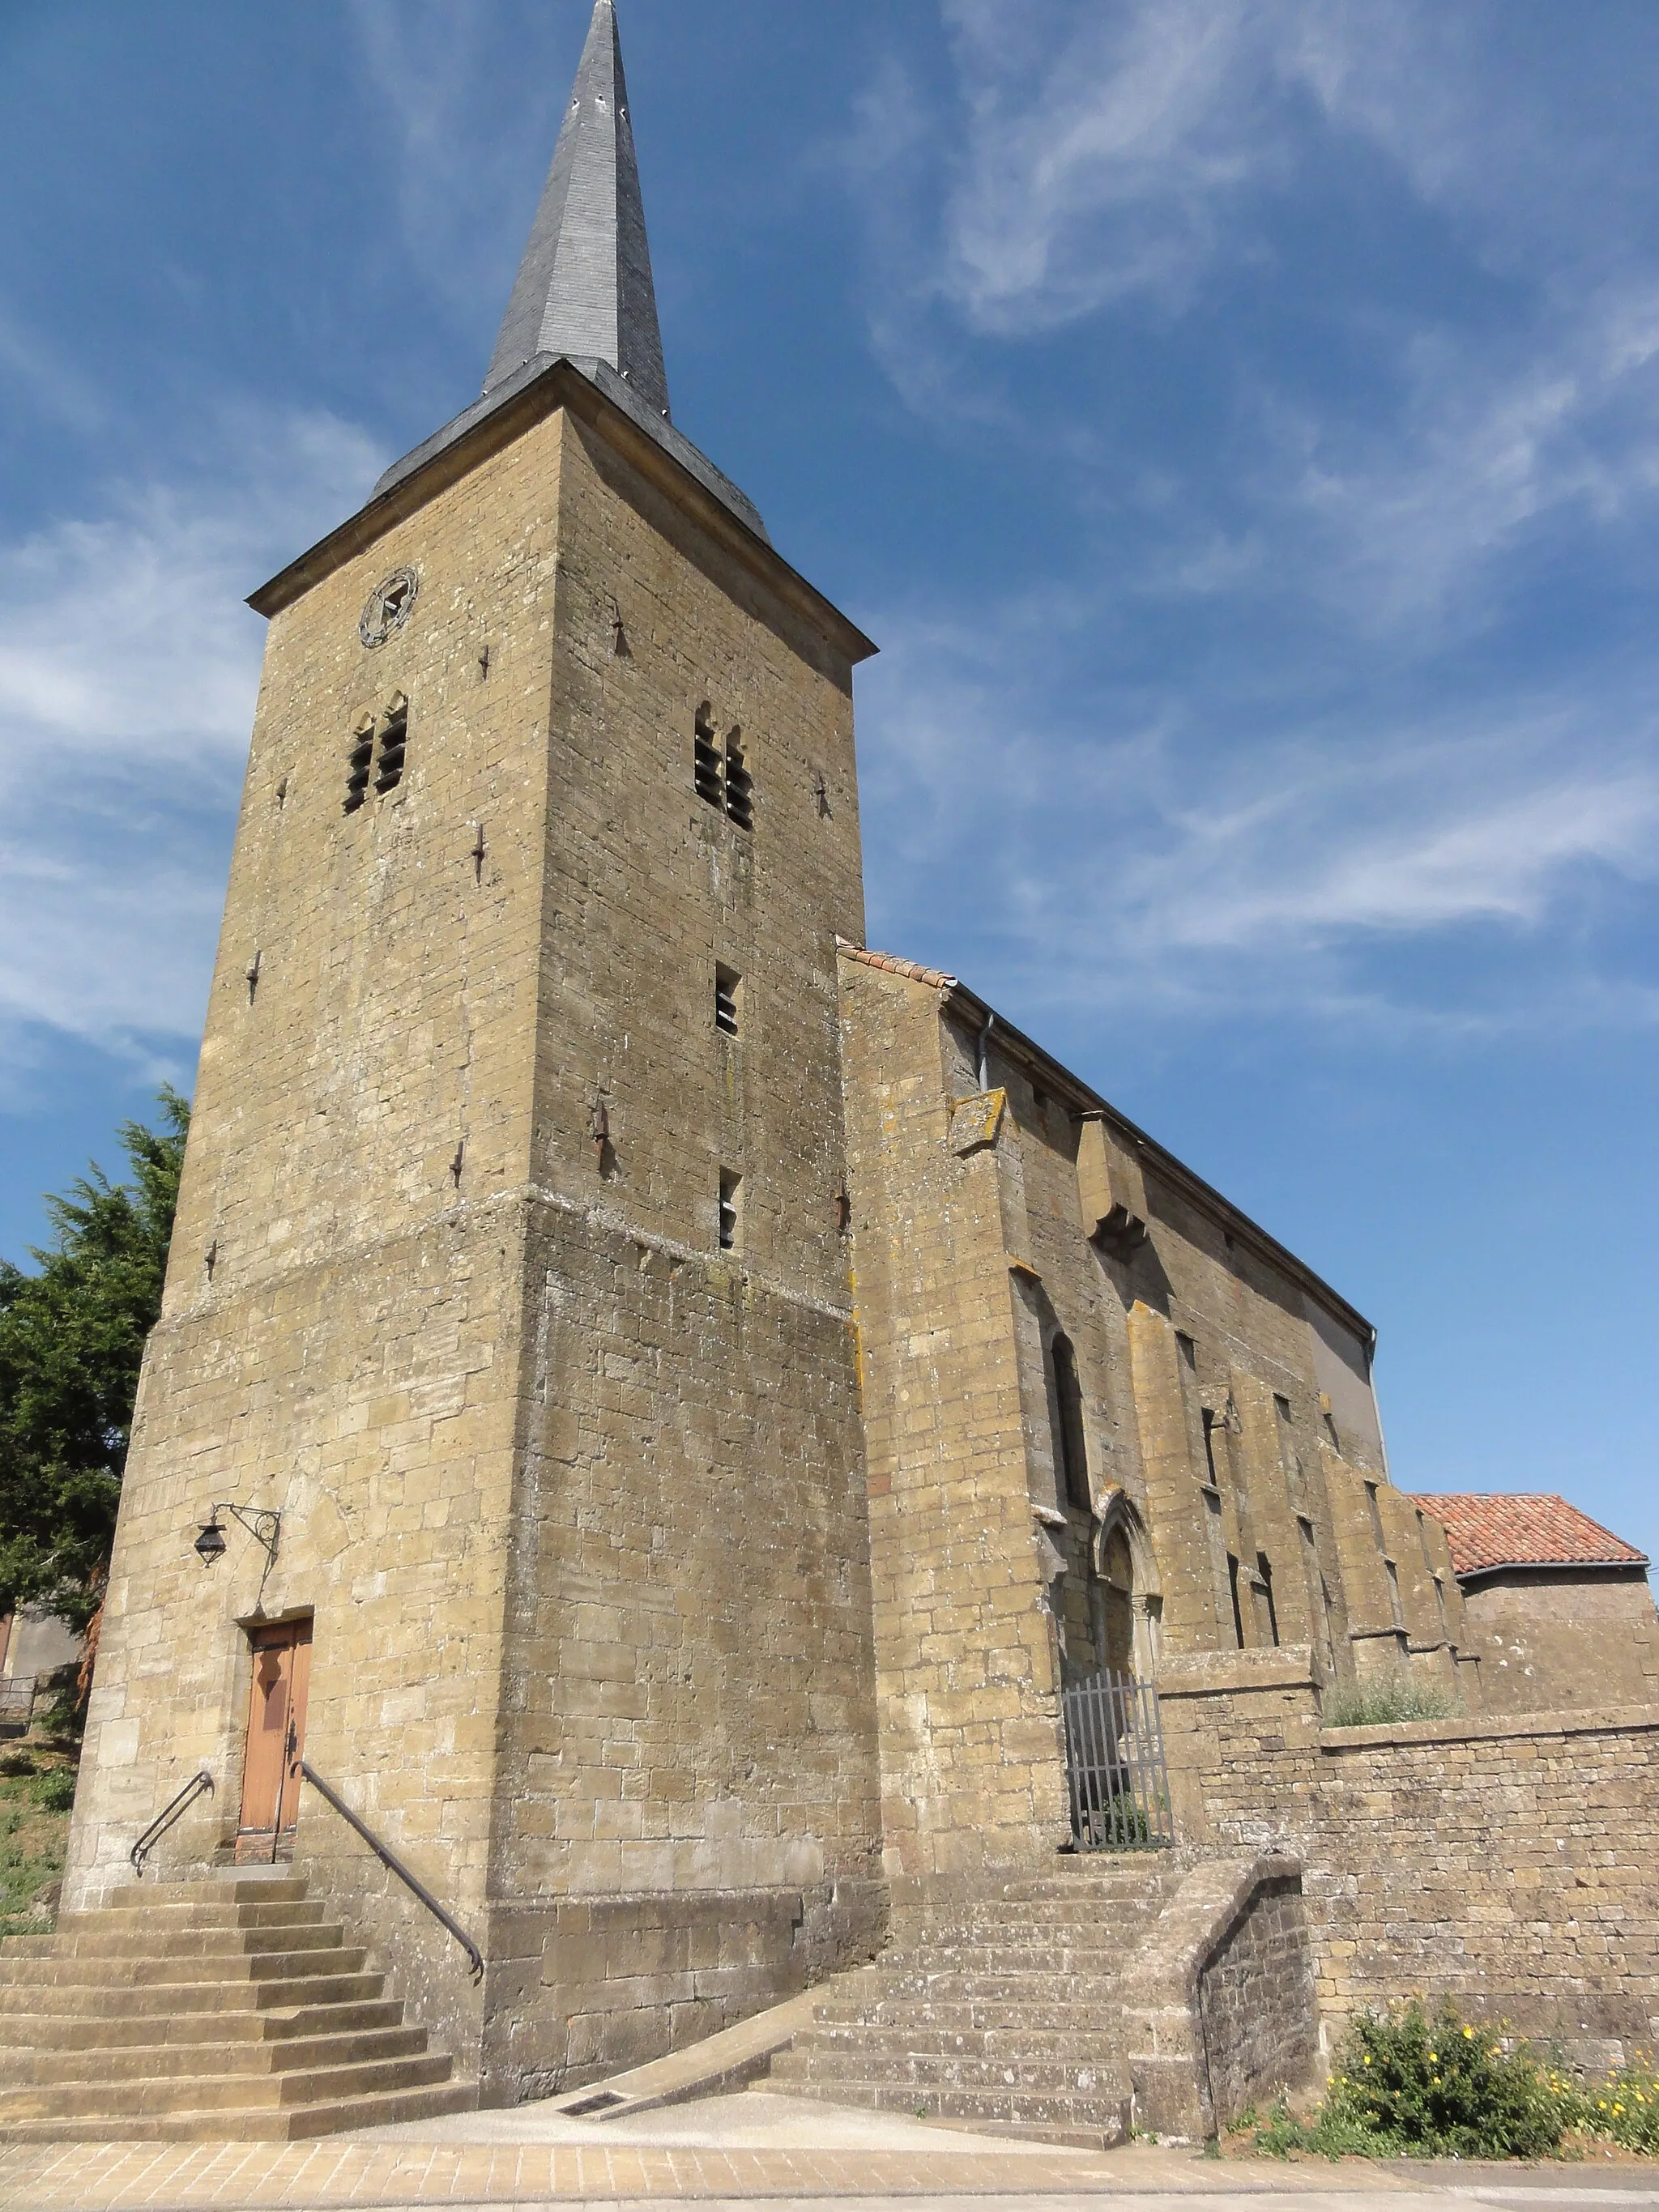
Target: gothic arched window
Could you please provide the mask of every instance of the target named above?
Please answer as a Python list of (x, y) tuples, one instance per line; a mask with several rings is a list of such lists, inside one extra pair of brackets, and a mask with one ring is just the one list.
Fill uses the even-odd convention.
[(1074, 1506), (1087, 1511), (1091, 1500), (1082, 1398), (1073, 1343), (1063, 1333), (1053, 1340), (1050, 1355), (1054, 1397), (1054, 1428), (1060, 1452), (1061, 1486), (1066, 1500)]

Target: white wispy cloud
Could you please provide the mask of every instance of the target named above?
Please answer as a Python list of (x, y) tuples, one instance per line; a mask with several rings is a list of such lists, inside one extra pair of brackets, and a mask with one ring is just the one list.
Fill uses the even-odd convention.
[[(1131, 1006), (1148, 1019), (1280, 1017), (1376, 1032), (1652, 1023), (1659, 998), (1604, 942), (1606, 917), (1651, 909), (1659, 874), (1659, 720), (1642, 653), (1594, 645), (1528, 679), (1545, 579), (1614, 600), (1650, 584), (1642, 545), (1659, 508), (1659, 285), (1639, 217), (1597, 182), (1534, 78), (1492, 89), (1492, 9), (1346, 0), (939, 0), (952, 74), (931, 96), (890, 57), (845, 160), (869, 222), (872, 334), (878, 357), (909, 403), (958, 439), (988, 423), (1028, 466), (1034, 514), (1055, 498), (1083, 522), (1043, 579), (1028, 564), (1018, 602), (952, 607), (915, 590), (863, 694), (873, 924), (955, 963), (986, 960), (985, 981), (1034, 1006)], [(1120, 429), (1121, 391), (1091, 369), (1081, 328), (1149, 349), (1172, 392), (1201, 392), (1206, 414), (1146, 407)], [(1383, 246), (1372, 270), (1297, 262), (1309, 205), (1339, 176)], [(1283, 330), (1252, 326), (1235, 278), (1241, 266), (1270, 282)], [(1048, 387), (1012, 370), (1063, 346), (1072, 378)], [(1434, 280), (1414, 275), (1431, 237)]]
[[(1285, 273), (1284, 208), (1325, 190), (1326, 166), (1347, 145), (1380, 159), (1400, 204), (1431, 210), (1476, 293), (1503, 292), (1485, 318), (1449, 295), (1429, 305), (1401, 296), (1298, 302), (1297, 313), (1339, 330), (1377, 390), (1320, 392), (1250, 345), (1232, 370), (1236, 417), (1254, 438), (1247, 453), (1191, 455), (1164, 492), (1188, 542), (1152, 549), (1147, 572), (1183, 589), (1213, 590), (1230, 571), (1292, 573), (1375, 625), (1477, 592), (1487, 568), (1558, 510), (1580, 508), (1603, 521), (1659, 491), (1659, 295), (1640, 210), (1625, 210), (1524, 81), (1492, 92), (1490, 10), (1344, 0), (939, 0), (955, 70), (947, 106), (932, 105), (890, 56), (870, 88), (845, 163), (866, 207), (872, 246), (872, 330), (878, 356), (911, 404), (1075, 459), (1076, 497), (1125, 496), (1142, 455), (1125, 453), (1094, 415), (1113, 398), (1075, 389), (1067, 410), (1007, 392), (986, 342), (1030, 343), (1089, 319), (1151, 310), (1166, 331), (1242, 265)], [(1229, 468), (1258, 516), (1224, 529), (1212, 510)]]
[(1214, 252), (1226, 198), (1261, 173), (1272, 151), (1257, 112), (1261, 67), (1261, 10), (1249, 0), (1156, 0), (1156, 4), (1013, 11), (1001, 0), (945, 0), (944, 18), (952, 35), (967, 129), (965, 157), (948, 202), (945, 288), (982, 329), (1031, 331), (1085, 314), (1128, 292), (1182, 293)]
[[(1234, 747), (1224, 690), (1163, 702), (1125, 689), (1089, 688), (1055, 677), (1054, 625), (1037, 641), (1023, 609), (957, 630), (929, 622), (899, 628), (863, 694), (873, 932), (959, 966), (1030, 1007), (1131, 1007), (1140, 1018), (1337, 1020), (1351, 1029), (1538, 1030), (1659, 1019), (1659, 994), (1596, 963), (1589, 938), (1609, 882), (1650, 902), (1659, 878), (1659, 716), (1641, 696), (1480, 702), (1405, 718), (1356, 703), (1319, 719), (1290, 698)], [(1504, 951), (1499, 972), (1451, 965), (1433, 992), (1389, 968), (1390, 949), (1471, 933)], [(1576, 943), (1564, 969), (1558, 937)]]
[(1489, 569), (1565, 510), (1577, 510), (1587, 526), (1601, 528), (1653, 501), (1659, 490), (1659, 281), (1644, 274), (1609, 296), (1586, 302), (1567, 327), (1540, 333), (1529, 358), (1505, 372), (1492, 372), (1478, 344), (1445, 333), (1420, 333), (1408, 349), (1402, 373), (1409, 394), (1399, 418), (1364, 437), (1322, 435), (1317, 422), (1288, 410), (1278, 427), (1287, 514), (1298, 510), (1318, 527), (1307, 546), (1310, 588), (1340, 594), (1368, 624), (1419, 619), (1435, 608), (1470, 601), (1487, 586)]
[[(411, 264), (432, 295), (454, 309), (458, 326), (475, 337), (500, 313), (557, 129), (568, 80), (556, 66), (526, 73), (526, 58), (542, 54), (548, 40), (547, 9), (532, 0), (349, 0), (349, 13), (374, 98), (398, 148), (389, 179), (388, 212), (394, 211)], [(570, 27), (578, 39), (586, 26), (574, 10)]]
[(63, 1031), (150, 1064), (176, 1049), (187, 1073), (204, 1000), (258, 678), (264, 626), (242, 604), (246, 592), (359, 502), (383, 459), (363, 434), (324, 414), (264, 414), (239, 409), (201, 427), (198, 468), (189, 477), (112, 485), (100, 512), (0, 546), (0, 1062), (27, 1067), (31, 1029)]

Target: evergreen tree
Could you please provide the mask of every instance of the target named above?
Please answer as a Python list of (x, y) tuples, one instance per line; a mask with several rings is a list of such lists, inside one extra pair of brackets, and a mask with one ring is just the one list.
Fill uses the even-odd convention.
[(131, 1180), (112, 1185), (94, 1163), (67, 1194), (46, 1199), (55, 1236), (50, 1249), (32, 1250), (33, 1273), (0, 1260), (0, 1616), (25, 1603), (43, 1603), (77, 1630), (85, 1629), (99, 1605), (109, 1561), (138, 1375), (146, 1339), (159, 1314), (188, 1123), (188, 1104), (168, 1086), (160, 1095), (161, 1128), (126, 1122), (119, 1132)]

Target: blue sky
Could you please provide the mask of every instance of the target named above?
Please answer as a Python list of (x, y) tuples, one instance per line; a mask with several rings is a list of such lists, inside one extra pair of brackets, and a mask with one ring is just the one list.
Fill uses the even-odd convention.
[[(884, 0), (782, 9), (771, 0), (625, 0), (621, 10), (677, 420), (762, 506), (778, 545), (884, 644), (859, 697), (871, 940), (958, 971), (1325, 1273), (1380, 1327), (1379, 1381), (1396, 1480), (1419, 1489), (1561, 1489), (1659, 1557), (1653, 1430), (1659, 1002), (1659, 167), (1651, 156), (1659, 9), (1629, 0)], [(588, 17), (586, 0), (293, 0), (275, 9), (0, 3), (0, 1252), (40, 1237), (39, 1192), (64, 1184), (167, 1077), (190, 1085), (262, 642), (243, 594), (361, 501), (375, 474), (477, 394)]]

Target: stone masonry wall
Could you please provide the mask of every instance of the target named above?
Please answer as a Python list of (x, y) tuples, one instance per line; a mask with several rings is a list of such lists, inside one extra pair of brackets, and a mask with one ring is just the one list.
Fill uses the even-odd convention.
[(1328, 2041), (1355, 2009), (1410, 1993), (1450, 1996), (1468, 2010), (1536, 2036), (1559, 2039), (1589, 2064), (1659, 2036), (1659, 1710), (1652, 1707), (1320, 1730), (1307, 1654), (1285, 1651), (1173, 1668), (1163, 1686), (1163, 1707), (1180, 1826), (1193, 1841), (1292, 1850), (1305, 1861), (1304, 1891), (1318, 1970), (1320, 2012)]
[(1462, 1607), (1468, 1644), (1479, 1657), (1483, 1706), (1493, 1713), (1528, 1711), (1546, 1699), (1552, 1706), (1595, 1708), (1619, 1703), (1659, 1702), (1659, 1619), (1648, 1576), (1639, 1569), (1625, 1574), (1518, 1570), (1483, 1578), (1463, 1594)]
[(1299, 1876), (1286, 1875), (1264, 1881), (1203, 1970), (1199, 1986), (1199, 2007), (1212, 2110), (1218, 2124), (1225, 2126), (1252, 2104), (1309, 2079), (1317, 2058), (1315, 1976), (1306, 1910)]
[(1192, 2141), (1213, 2136), (1231, 2123), (1249, 2103), (1304, 2084), (1316, 2063), (1317, 2035), (1312, 1960), (1298, 1861), (1281, 1850), (1239, 1854), (1180, 1850), (1171, 1855), (1164, 1907), (1127, 1963), (1120, 1987), (1125, 2045), (1138, 2128), (1164, 2137)]
[(850, 958), (842, 963), (845, 1089), (871, 1522), (883, 1824), (890, 1874), (924, 1879), (1025, 1858), (1056, 1846), (1067, 1833), (1054, 1642), (1042, 1603), (1046, 1578), (1034, 1505), (1054, 1511), (1053, 1472), (1034, 1477), (1013, 1264), (1027, 1264), (1016, 1151), (1000, 1093), (965, 1108), (957, 1127), (942, 1060), (937, 990)]

